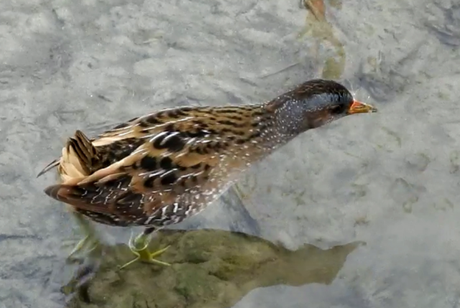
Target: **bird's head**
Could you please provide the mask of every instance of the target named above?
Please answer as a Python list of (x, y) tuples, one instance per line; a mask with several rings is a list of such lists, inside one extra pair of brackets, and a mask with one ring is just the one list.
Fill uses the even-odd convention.
[(279, 124), (292, 133), (299, 133), (309, 129), (316, 128), (330, 122), (350, 115), (362, 113), (372, 113), (377, 112), (376, 108), (368, 104), (357, 101), (345, 86), (331, 80), (316, 79), (305, 82), (292, 90), (282, 95), (268, 103), (267, 107), (272, 109), (278, 116)]

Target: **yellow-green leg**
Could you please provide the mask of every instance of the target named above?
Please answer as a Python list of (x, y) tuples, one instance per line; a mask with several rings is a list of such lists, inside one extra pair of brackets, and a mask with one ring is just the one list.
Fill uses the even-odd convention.
[(134, 255), (137, 257), (119, 268), (122, 269), (138, 261), (166, 266), (170, 266), (170, 264), (156, 259), (154, 258), (164, 253), (169, 247), (169, 246), (157, 251), (153, 252), (153, 253), (148, 250), (148, 246), (150, 241), (150, 236), (152, 232), (156, 230), (155, 228), (147, 228), (133, 240), (132, 236), (129, 242), (129, 246)]
[(234, 190), (237, 196), (240, 200), (242, 202), (243, 202), (245, 198), (246, 199), (244, 196), (244, 194), (238, 184), (235, 184), (233, 187)]
[(89, 221), (85, 219), (82, 215), (76, 212), (72, 212), (72, 216), (73, 215), (83, 234), (84, 234), (84, 238), (76, 245), (67, 258), (71, 258), (78, 252), (84, 250), (89, 253), (89, 252), (93, 251), (96, 247), (100, 245), (100, 242), (97, 236), (97, 232)]

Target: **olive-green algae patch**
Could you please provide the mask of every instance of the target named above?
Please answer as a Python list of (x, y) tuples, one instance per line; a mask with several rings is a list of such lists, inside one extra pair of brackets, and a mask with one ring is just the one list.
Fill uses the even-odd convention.
[(306, 22), (305, 26), (298, 35), (298, 39), (304, 39), (304, 37), (312, 38), (318, 40), (316, 50), (313, 55), (317, 57), (321, 54), (319, 50), (321, 45), (322, 45), (334, 54), (327, 57), (324, 61), (321, 77), (327, 79), (339, 79), (342, 75), (345, 68), (346, 59), (346, 55), (344, 46), (340, 40), (336, 38), (334, 26), (327, 20), (325, 13), (329, 6), (340, 10), (342, 6), (341, 1), (330, 1), (330, 3), (326, 3), (322, 0), (304, 0), (304, 6), (309, 12), (306, 17)]
[(159, 248), (172, 245), (160, 258), (172, 264), (171, 268), (141, 263), (136, 263), (125, 269), (118, 271), (118, 266), (131, 259), (132, 255), (126, 244), (106, 248), (99, 267), (95, 269), (94, 276), (88, 283), (82, 293), (80, 289), (72, 296), (67, 307), (82, 308), (109, 307), (113, 308), (124, 307), (155, 307), (170, 308), (189, 307), (193, 308), (214, 307), (231, 307), (253, 289), (281, 284), (296, 286), (312, 283), (328, 284), (332, 282), (343, 265), (347, 256), (359, 246), (358, 242), (323, 250), (311, 245), (305, 245), (293, 251), (260, 238), (243, 234), (217, 230), (180, 231), (170, 230), (161, 232), (152, 242), (152, 247)]

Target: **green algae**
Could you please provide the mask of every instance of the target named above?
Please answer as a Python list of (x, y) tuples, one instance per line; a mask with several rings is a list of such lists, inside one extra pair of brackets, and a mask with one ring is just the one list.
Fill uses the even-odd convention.
[(156, 265), (137, 263), (121, 271), (116, 268), (133, 257), (127, 245), (108, 246), (100, 260), (101, 264), (94, 274), (94, 278), (86, 285), (88, 303), (76, 292), (69, 302), (67, 307), (78, 308), (109, 307), (114, 308), (123, 307), (155, 307), (170, 308), (189, 307), (193, 308), (214, 307), (231, 307), (253, 289), (281, 284), (296, 286), (311, 283), (321, 283), (328, 284), (332, 282), (343, 265), (347, 256), (359, 246), (358, 241), (326, 250), (322, 250), (312, 245), (305, 245), (294, 251), (260, 238), (239, 233), (235, 233), (219, 230), (208, 230), (186, 231), (169, 230), (160, 232), (151, 243), (152, 247), (172, 246), (162, 256), (162, 260), (171, 263), (172, 267), (164, 267)]
[[(306, 37), (317, 39), (316, 56), (320, 56), (319, 45), (322, 45), (328, 48), (333, 55), (327, 57), (324, 61), (324, 65), (322, 71), (322, 78), (329, 79), (339, 79), (342, 75), (344, 71), (346, 62), (346, 55), (343, 43), (335, 37), (334, 32), (335, 31), (333, 25), (327, 21), (325, 15), (320, 18), (315, 17), (313, 13), (308, 13), (306, 17), (306, 23), (304, 28), (298, 33), (297, 38), (302, 40)], [(341, 9), (342, 5), (341, 1), (331, 1), (330, 5), (337, 9)]]

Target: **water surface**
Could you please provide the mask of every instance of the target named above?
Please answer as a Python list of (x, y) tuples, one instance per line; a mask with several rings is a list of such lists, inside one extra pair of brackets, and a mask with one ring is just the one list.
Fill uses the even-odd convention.
[[(299, 6), (299, 1), (180, 1), (28, 1), (1, 2), (0, 7), (0, 140), (0, 196), (0, 307), (115, 307), (115, 302), (122, 307), (296, 307), (458, 307), (460, 300), (460, 223), (458, 176), (460, 171), (458, 100), (460, 93), (460, 6), (454, 0), (390, 1), (328, 1), (315, 14)], [(37, 179), (35, 175), (59, 153), (64, 140), (79, 128), (91, 135), (112, 124), (161, 108), (182, 105), (242, 104), (265, 101), (308, 79), (321, 76), (341, 80), (353, 89), (358, 99), (377, 105), (380, 113), (348, 118), (303, 135), (253, 169), (240, 181), (240, 198), (233, 191), (203, 213), (175, 227), (190, 232), (163, 233), (156, 241), (173, 244), (166, 256), (177, 263), (168, 269), (136, 265), (119, 274), (111, 269), (130, 256), (125, 245), (131, 231), (101, 227), (110, 251), (87, 291), (93, 302), (86, 305), (80, 298), (66, 299), (64, 292), (76, 269), (65, 262), (71, 243), (80, 236), (65, 207), (47, 197), (42, 190), (56, 179), (51, 173)]]

